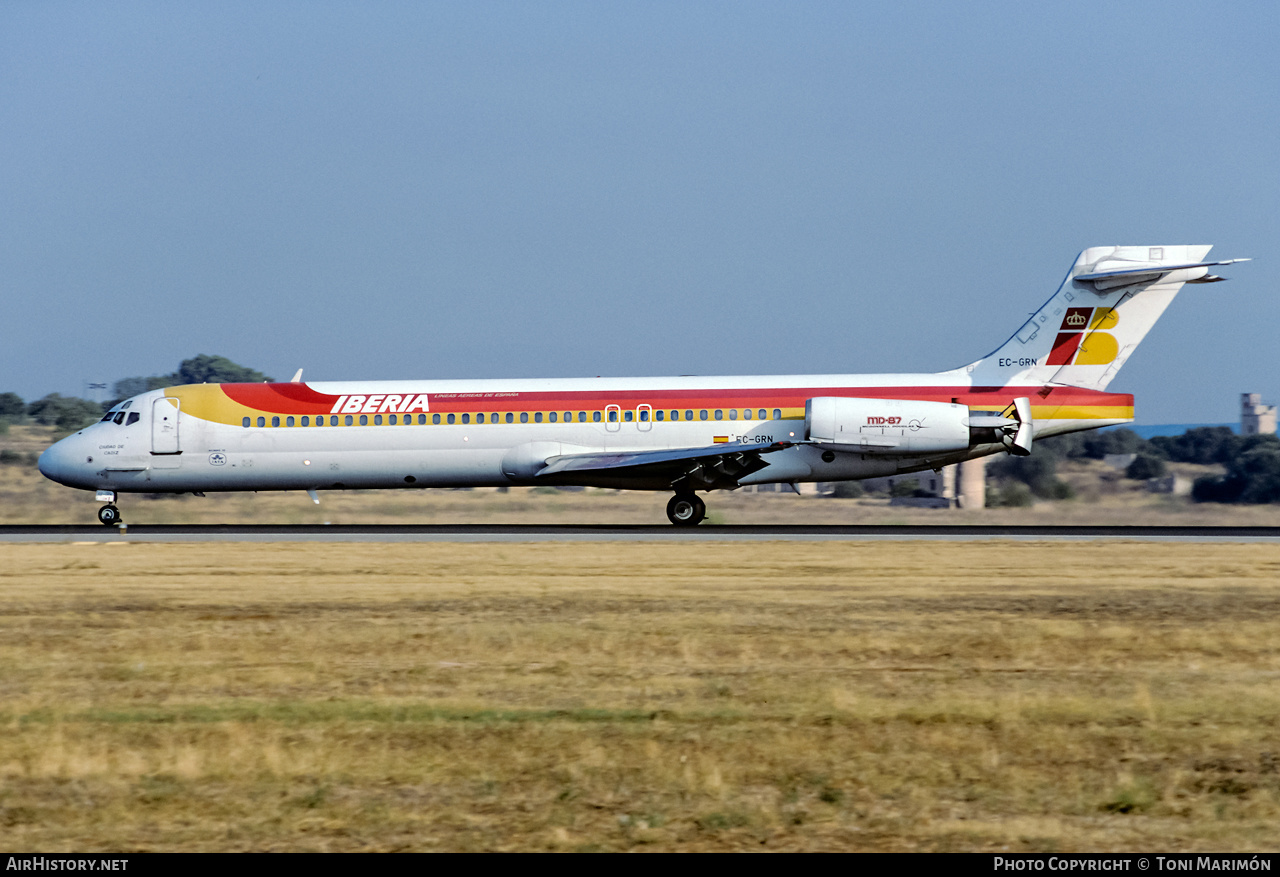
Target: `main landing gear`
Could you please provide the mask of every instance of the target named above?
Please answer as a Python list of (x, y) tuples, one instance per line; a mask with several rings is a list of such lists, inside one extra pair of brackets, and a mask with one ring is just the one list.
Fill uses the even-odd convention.
[(678, 493), (668, 501), (666, 512), (669, 519), (675, 526), (694, 526), (700, 523), (706, 516), (706, 510), (705, 503), (693, 493)]

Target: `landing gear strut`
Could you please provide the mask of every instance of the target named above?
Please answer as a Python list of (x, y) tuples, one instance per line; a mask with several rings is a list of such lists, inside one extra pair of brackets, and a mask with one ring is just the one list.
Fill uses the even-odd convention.
[(668, 502), (666, 511), (669, 519), (675, 526), (694, 526), (700, 523), (706, 516), (706, 510), (705, 503), (694, 494), (677, 493)]
[(118, 508), (111, 503), (100, 508), (97, 515), (99, 520), (103, 525), (112, 526), (119, 524), (121, 521), (121, 516)]

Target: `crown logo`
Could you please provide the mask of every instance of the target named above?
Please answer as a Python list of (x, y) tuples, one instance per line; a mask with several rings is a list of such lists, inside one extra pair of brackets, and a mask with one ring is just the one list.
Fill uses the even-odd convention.
[(1087, 318), (1085, 315), (1078, 313), (1069, 314), (1064, 321), (1064, 326), (1075, 327), (1084, 327), (1087, 323)]

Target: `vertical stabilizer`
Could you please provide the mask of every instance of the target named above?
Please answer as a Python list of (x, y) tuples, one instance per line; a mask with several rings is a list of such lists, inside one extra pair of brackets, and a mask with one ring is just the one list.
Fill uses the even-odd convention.
[(1063, 385), (1103, 391), (1186, 282), (1208, 283), (1222, 278), (1208, 274), (1211, 266), (1231, 263), (1202, 261), (1212, 247), (1207, 245), (1160, 246), (1092, 247), (1081, 253), (1056, 294), (1047, 302), (998, 350), (965, 368), (975, 385), (1000, 386)]

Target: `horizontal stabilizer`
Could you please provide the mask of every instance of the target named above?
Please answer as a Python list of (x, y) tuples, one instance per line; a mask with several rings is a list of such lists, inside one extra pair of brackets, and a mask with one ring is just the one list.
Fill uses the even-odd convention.
[[(1103, 270), (1074, 276), (1073, 280), (1092, 282), (1099, 291), (1104, 291), (1118, 286), (1149, 282), (1174, 271), (1226, 265), (1252, 260), (1246, 257), (1231, 260), (1181, 263), (1169, 263), (1151, 262), (1137, 265), (1127, 262), (1120, 263), (1129, 267)], [(1222, 278), (1207, 274), (1190, 282), (1212, 282)], [(1098, 267), (1104, 266), (1109, 263), (1103, 262)]]

